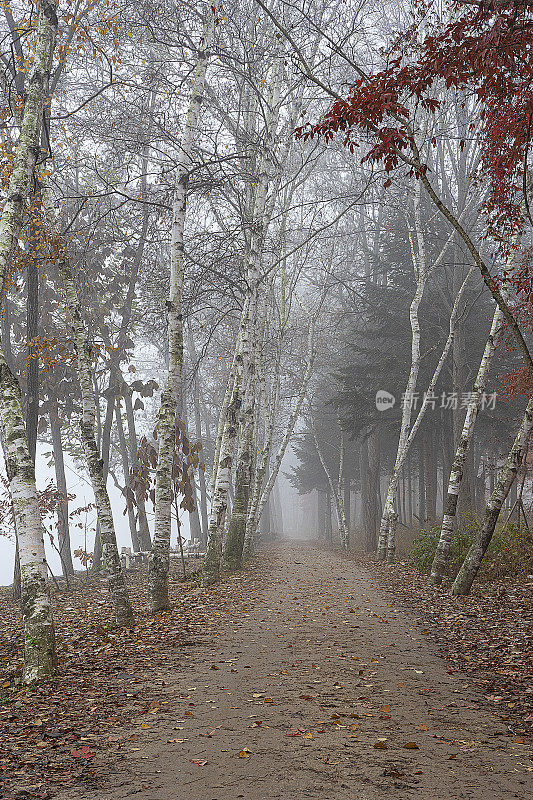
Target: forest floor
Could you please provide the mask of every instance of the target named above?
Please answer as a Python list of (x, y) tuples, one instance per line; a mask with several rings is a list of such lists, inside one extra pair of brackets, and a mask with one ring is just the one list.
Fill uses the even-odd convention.
[[(437, 800), (529, 798), (533, 789), (532, 741), (523, 733), (524, 719), (512, 713), (519, 699), (505, 698), (506, 675), (500, 691), (495, 668), (492, 694), (476, 671), (453, 647), (454, 634), (461, 644), (469, 622), (483, 620), (476, 597), (441, 607), (399, 571), (386, 573), (370, 562), (363, 567), (355, 557), (300, 544), (267, 546), (245, 570), (208, 591), (173, 582), (173, 610), (153, 620), (142, 616), (134, 634), (102, 627), (109, 601), (91, 589), (63, 598), (59, 637), (63, 669), (53, 685), (27, 690), (6, 672), (0, 764), (6, 778), (4, 798), (56, 797), (66, 800), (215, 800), (297, 798), (329, 800), (374, 800), (378, 798)], [(488, 638), (494, 622), (489, 616), (486, 629)], [(494, 706), (497, 696), (507, 709)], [(522, 652), (520, 675), (526, 667)], [(143, 602), (140, 587), (135, 601)]]

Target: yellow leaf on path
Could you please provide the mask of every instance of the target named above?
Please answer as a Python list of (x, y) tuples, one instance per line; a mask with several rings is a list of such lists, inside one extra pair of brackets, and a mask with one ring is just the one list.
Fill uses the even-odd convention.
[(244, 748), (244, 749), (240, 751), (239, 756), (241, 758), (249, 758), (251, 754), (252, 751), (247, 748)]
[(379, 710), (379, 712), (384, 713), (390, 713), (391, 710), (390, 705), (383, 705)]
[(302, 738), (309, 739), (314, 739), (314, 737), (312, 733), (308, 732), (302, 735)]
[(406, 749), (419, 749), (419, 747), (416, 743), (412, 742), (408, 742), (403, 745), (403, 747)]
[(419, 724), (421, 725), (417, 725), (416, 727), (421, 730), (426, 731), (428, 730), (427, 726), (424, 724)]

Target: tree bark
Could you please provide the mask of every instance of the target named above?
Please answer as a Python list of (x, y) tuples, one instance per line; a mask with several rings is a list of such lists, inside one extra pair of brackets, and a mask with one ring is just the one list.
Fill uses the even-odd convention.
[(434, 431), (432, 427), (427, 427), (424, 433), (424, 458), (426, 494), (426, 514), (427, 518), (430, 523), (434, 522), (436, 518), (436, 503), (437, 481), (437, 466), (436, 453), (434, 447)]
[(494, 313), (490, 331), (470, 397), (450, 473), (442, 523), (439, 541), (431, 569), (430, 582), (435, 585), (440, 583), (444, 572), (451, 544), (465, 464), (472, 440), (475, 426), (497, 342), (503, 325), (503, 314), (498, 306)]
[(82, 317), (81, 308), (68, 257), (65, 253), (59, 260), (59, 266), (66, 298), (69, 321), (76, 350), (78, 376), (82, 397), (82, 414), (80, 422), (81, 439), (86, 457), (97, 509), (99, 529), (102, 548), (102, 553), (114, 607), (116, 625), (125, 627), (132, 626), (135, 622), (127, 591), (118, 551), (111, 505), (107, 489), (107, 484), (103, 461), (100, 457), (95, 435), (96, 419), (96, 407), (92, 379), (92, 357), (85, 327)]
[(49, 414), (56, 480), (56, 484), (64, 499), (59, 502), (57, 511), (58, 545), (63, 573), (67, 577), (74, 574), (71, 550), (69, 527), (68, 488), (67, 486), (61, 432), (61, 425), (59, 417), (57, 402), (51, 400), (52, 406)]
[(419, 524), (423, 527), (426, 522), (427, 513), (426, 500), (426, 488), (424, 476), (424, 444), (423, 439), (420, 435), (418, 446), (418, 510)]
[[(129, 472), (130, 467), (129, 463), (127, 443), (123, 425), (121, 403), (120, 397), (116, 397), (115, 402), (115, 414), (119, 447), (121, 457), (124, 487), (125, 488), (128, 482)], [(133, 551), (137, 553), (141, 549), (137, 529), (135, 514), (134, 510), (128, 502), (127, 509), (128, 521)]]
[[(193, 384), (193, 399), (195, 423), (195, 439), (203, 445), (204, 442), (202, 434), (202, 419), (200, 401), (200, 390), (199, 369), (193, 335), (191, 328), (189, 326), (189, 342), (190, 358), (191, 364), (195, 372)], [(200, 503), (200, 517), (201, 521), (200, 540), (204, 548), (207, 542), (208, 519), (207, 504), (207, 492), (205, 474), (205, 469), (199, 468), (199, 475)]]
[(486, 508), (482, 524), (475, 541), (470, 548), (455, 580), (451, 591), (452, 595), (464, 595), (468, 594), (480, 567), (484, 556), (488, 548), (498, 520), (501, 509), (515, 480), (522, 461), (533, 426), (533, 396), (529, 401), (519, 430), (508, 456), (499, 476)]
[(158, 458), (156, 472), (154, 533), (149, 565), (149, 586), (148, 609), (151, 614), (169, 607), (168, 581), (170, 540), (172, 521), (172, 467), (175, 442), (175, 426), (181, 389), (183, 365), (183, 342), (182, 293), (184, 278), (184, 236), (189, 175), (193, 149), (196, 138), (206, 74), (208, 53), (216, 22), (216, 7), (207, 4), (205, 8), (203, 30), (198, 52), (187, 117), (177, 158), (176, 180), (173, 200), (172, 217), (170, 279), (169, 298), (167, 302), (168, 318), (167, 330), (168, 338), (169, 365), (166, 384), (162, 393), (158, 421)]
[[(123, 388), (123, 395), (125, 404), (127, 428), (127, 441), (130, 465), (136, 464), (138, 460), (137, 450), (138, 446), (134, 414), (132, 402), (131, 391), (124, 381)], [(136, 489), (136, 501), (139, 545), (142, 552), (149, 552), (151, 548), (151, 539), (144, 497), (140, 488)]]
[(30, 225), (29, 235), (30, 258), (27, 269), (27, 294), (26, 317), (27, 352), (26, 383), (26, 426), (30, 455), (34, 463), (36, 458), (37, 434), (39, 410), (39, 362), (38, 355), (35, 351), (35, 341), (39, 331), (38, 327), (39, 313), (39, 267), (38, 262), (37, 233), (34, 225)]
[[(24, 658), (24, 681), (28, 683), (49, 676), (57, 668), (53, 619), (46, 584), (46, 565), (43, 534), (35, 478), (35, 469), (29, 448), (22, 410), (20, 387), (3, 354), (0, 349), (0, 429), (14, 513), (21, 574), (21, 596), (24, 630), (25, 651)], [(52, 60), (57, 34), (57, 4), (51, 0), (42, 0), (39, 4), (36, 43), (31, 70), (28, 79), (21, 126), (5, 201), (0, 219), (0, 295), (4, 295), (5, 283), (9, 270), (13, 250), (19, 236), (23, 210), (40, 151), (40, 138), (44, 106), (47, 98)]]

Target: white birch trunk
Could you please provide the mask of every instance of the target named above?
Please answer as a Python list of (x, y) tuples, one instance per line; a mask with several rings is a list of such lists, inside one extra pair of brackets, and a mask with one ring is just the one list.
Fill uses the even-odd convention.
[[(21, 596), (24, 630), (24, 681), (28, 683), (49, 676), (56, 669), (56, 656), (53, 618), (46, 586), (46, 567), (43, 532), (35, 481), (35, 469), (30, 454), (22, 410), (20, 388), (0, 348), (0, 430), (13, 506), (21, 574)], [(0, 293), (3, 294), (13, 250), (19, 235), (24, 207), (40, 150), (40, 139), (44, 105), (47, 99), (52, 60), (57, 34), (57, 3), (52, 0), (42, 0), (39, 4), (36, 43), (32, 66), (28, 79), (19, 139), (17, 144), (6, 198), (0, 219)]]
[(307, 354), (307, 365), (300, 385), (298, 397), (290, 415), (283, 438), (277, 452), (264, 488), (262, 486), (268, 463), (274, 422), (274, 416), (277, 400), (271, 410), (270, 418), (263, 451), (261, 465), (256, 478), (255, 491), (250, 510), (244, 546), (244, 558), (249, 557), (253, 551), (254, 540), (259, 522), (277, 477), (303, 403), (305, 398), (316, 355), (315, 340), (315, 326), (317, 313), (311, 319), (309, 324)]
[(348, 540), (348, 535), (345, 515), (342, 494), (337, 491), (338, 486), (342, 484), (342, 472), (341, 474), (343, 459), (343, 435), (341, 429), (341, 442), (339, 464), (339, 475), (337, 487), (334, 482), (319, 444), (314, 424), (313, 418), (311, 412), (311, 425), (313, 437), (318, 456), (327, 478), (331, 494), (334, 499), (340, 537), (342, 546), (345, 547)]
[[(264, 239), (272, 209), (267, 210), (267, 196), (271, 178), (271, 148), (279, 117), (282, 68), (282, 59), (276, 57), (267, 113), (264, 146), (250, 212), (251, 219), (247, 271), (248, 290), (234, 360), (236, 373), (231, 398), (226, 410), (218, 462), (213, 501), (210, 516), (207, 549), (203, 572), (204, 585), (209, 585), (216, 581), (220, 574), (222, 549), (222, 533), (227, 507), (227, 495), (230, 485), (235, 441), (238, 440), (234, 507), (232, 511), (233, 522), (229, 527), (227, 549), (228, 555), (227, 566), (234, 567), (242, 558), (250, 491), (250, 472), (253, 442), (255, 392), (254, 377), (259, 327), (257, 318), (259, 281)], [(222, 481), (217, 478), (219, 468), (223, 469)], [(219, 432), (222, 426), (222, 417), (219, 422)]]
[(107, 489), (106, 470), (100, 456), (96, 438), (96, 420), (97, 414), (92, 377), (92, 357), (77, 291), (67, 255), (59, 260), (59, 269), (61, 274), (68, 312), (68, 318), (76, 348), (78, 378), (82, 396), (82, 415), (80, 421), (81, 439), (87, 461), (87, 465), (95, 498), (104, 565), (114, 606), (116, 624), (125, 628), (134, 624), (134, 618), (119, 557), (111, 505)]
[(427, 278), (425, 248), (421, 226), (420, 211), (421, 186), (418, 180), (415, 187), (414, 206), (414, 214), (418, 248), (418, 254), (415, 255), (414, 246), (410, 235), (412, 259), (417, 283), (415, 292), (410, 308), (410, 321), (412, 334), (411, 353), (411, 366), (405, 392), (405, 402), (403, 403), (400, 433), (395, 464), (390, 479), (379, 530), (378, 547), (377, 555), (380, 560), (384, 560), (389, 553), (389, 560), (394, 560), (395, 540), (395, 528), (397, 516), (394, 506), (403, 453), (408, 435), (411, 417), (411, 404), (408, 399), (413, 396), (416, 387), (420, 365), (420, 329), (418, 315), (420, 304), (423, 296)]
[[(455, 454), (450, 474), (439, 540), (433, 562), (429, 582), (434, 585), (438, 585), (442, 580), (451, 545), (458, 502), (465, 464), (470, 447), (478, 414), (480, 408), (496, 346), (503, 326), (504, 318), (500, 308), (496, 306), (491, 327), (470, 397), (463, 426)], [(506, 271), (511, 268), (519, 241), (516, 239), (506, 265)], [(507, 292), (502, 288), (502, 294), (507, 300)]]
[[(410, 400), (416, 388), (420, 363), (420, 333), (418, 319), (418, 311), (427, 278), (425, 250), (425, 245), (420, 216), (420, 180), (415, 195), (415, 224), (418, 247), (418, 260), (415, 254), (412, 239), (410, 235), (412, 259), (417, 281), (417, 288), (410, 309), (410, 316), (412, 332), (412, 356), (410, 373), (406, 388), (404, 405), (402, 409), (402, 418), (400, 435), (395, 463), (390, 479), (380, 525), (378, 541), (378, 559), (386, 559), (391, 563), (395, 560), (395, 537), (397, 517), (394, 504), (398, 487), (400, 471), (429, 404), (428, 398), (433, 392), (452, 343), (460, 300), (472, 271), (470, 270), (455, 299), (450, 319), (449, 334), (420, 410), (414, 423), (410, 430), (411, 411)], [(433, 271), (442, 260), (453, 237), (451, 233), (432, 266)], [(464, 209), (462, 218), (468, 209)]]
[(526, 450), (528, 441), (533, 427), (533, 396), (529, 401), (519, 430), (505, 464), (501, 471), (494, 489), (487, 505), (481, 527), (476, 537), (466, 556), (452, 587), (452, 595), (468, 595), (482, 562), (483, 557), (489, 545), (497, 523), (501, 509), (515, 480)]
[(177, 171), (172, 214), (170, 285), (168, 304), (168, 325), (169, 368), (166, 384), (161, 396), (161, 404), (158, 417), (158, 458), (156, 472), (154, 533), (149, 566), (149, 588), (148, 607), (151, 614), (169, 607), (168, 583), (170, 542), (172, 519), (171, 497), (172, 467), (175, 439), (175, 426), (181, 390), (183, 362), (182, 294), (184, 275), (184, 233), (186, 213), (187, 189), (192, 152), (197, 133), (200, 109), (202, 103), (208, 56), (207, 49), (212, 41), (216, 19), (216, 7), (209, 4), (205, 10), (204, 24), (192, 86), (189, 108), (177, 160)]

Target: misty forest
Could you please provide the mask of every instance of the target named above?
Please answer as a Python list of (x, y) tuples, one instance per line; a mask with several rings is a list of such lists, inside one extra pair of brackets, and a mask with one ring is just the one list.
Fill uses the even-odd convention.
[(209, 800), (311, 798), (326, 800), (531, 798), (533, 779), (533, 427), (533, 3), (529, 0), (137, 0), (0, 0), (0, 797), (68, 800)]

